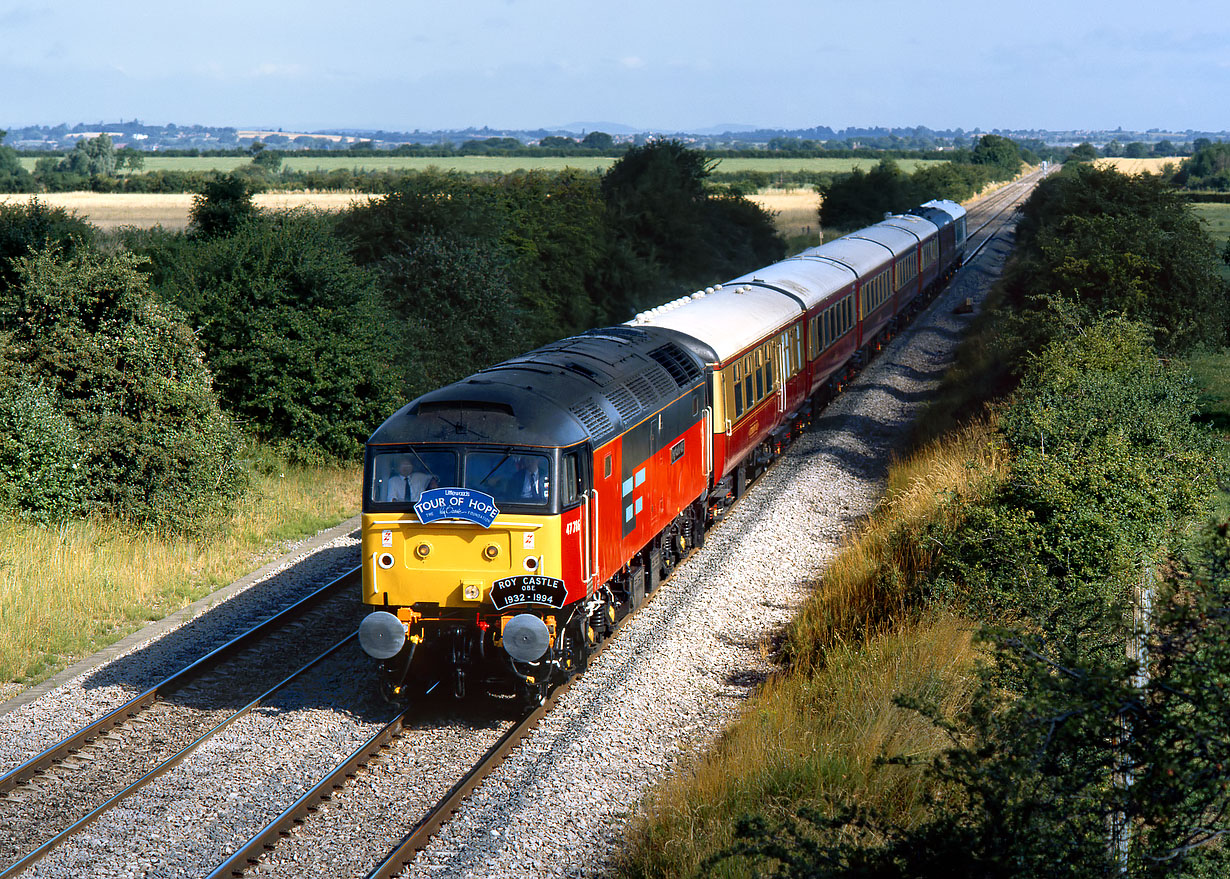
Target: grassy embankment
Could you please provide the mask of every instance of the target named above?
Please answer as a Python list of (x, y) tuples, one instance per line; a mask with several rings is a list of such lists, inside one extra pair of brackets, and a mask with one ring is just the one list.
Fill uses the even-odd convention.
[[(970, 644), (976, 624), (941, 608), (918, 607), (909, 600), (916, 577), (928, 567), (927, 542), (916, 539), (927, 524), (944, 517), (1002, 477), (1007, 464), (992, 425), (981, 421), (957, 430), (958, 414), (979, 409), (981, 402), (968, 396), (968, 388), (986, 387), (996, 370), (985, 319), (978, 319), (948, 380), (915, 432), (921, 450), (891, 467), (885, 499), (862, 531), (832, 563), (784, 637), (783, 668), (750, 700), (740, 719), (723, 732), (716, 744), (662, 784), (642, 805), (632, 826), (618, 875), (628, 877), (753, 876), (737, 858), (706, 865), (705, 861), (734, 843), (736, 822), (744, 815), (791, 816), (805, 807), (837, 803), (881, 814), (898, 827), (913, 826), (925, 816), (927, 788), (920, 764), (952, 743), (940, 729), (898, 705), (898, 698), (937, 705), (951, 718), (968, 701), (977, 649)], [(1201, 416), (1227, 433), (1230, 451), (1230, 351), (1196, 354), (1187, 360), (1201, 389)], [(883, 765), (884, 758), (913, 757), (915, 765)], [(1230, 513), (1230, 494), (1222, 497), (1222, 515)]]
[(333, 525), (358, 512), (359, 467), (252, 469), (250, 489), (230, 516), (201, 538), (154, 536), (115, 522), (79, 521), (44, 528), (13, 520), (0, 521), (0, 697), (14, 695), (21, 687), (44, 679), (77, 660), (245, 575), (279, 554), (289, 542)]

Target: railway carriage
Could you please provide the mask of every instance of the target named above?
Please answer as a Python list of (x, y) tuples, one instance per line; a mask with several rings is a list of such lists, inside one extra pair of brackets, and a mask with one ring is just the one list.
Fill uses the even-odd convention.
[(591, 331), (538, 349), (418, 398), (391, 416), (368, 440), (362, 508), (363, 601), (374, 609), (359, 629), (362, 647), (382, 664), (382, 687), (389, 697), (403, 696), (411, 680), (432, 687), (446, 680), (458, 696), (475, 677), (489, 690), (512, 687), (534, 702), (544, 700), (550, 684), (584, 666), (590, 651), (704, 535), (706, 527), (723, 513), (897, 324), (960, 265), (965, 243), (965, 210), (953, 202), (935, 201), (827, 244), (636, 316), (626, 324)]
[(950, 200), (933, 200), (911, 210), (907, 214), (923, 217), (938, 227), (940, 271), (939, 269), (939, 281), (943, 281), (950, 277), (959, 268), (964, 257), (967, 234), (965, 209), (959, 204)]

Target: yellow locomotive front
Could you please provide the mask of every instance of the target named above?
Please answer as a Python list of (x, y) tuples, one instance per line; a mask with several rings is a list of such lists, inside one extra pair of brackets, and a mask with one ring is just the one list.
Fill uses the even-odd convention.
[[(400, 697), (413, 680), (430, 689), (443, 682), (459, 697), (465, 694), (468, 678), (478, 677), (486, 690), (542, 675), (512, 660), (532, 663), (551, 649), (576, 612), (576, 599), (586, 597), (579, 566), (565, 550), (564, 531), (572, 517), (560, 502), (578, 491), (574, 455), (553, 448), (417, 443), (368, 447), (362, 531), (363, 601), (376, 611), (365, 619), (359, 636), (366, 652), (383, 662), (383, 689), (389, 697)], [(561, 465), (570, 478), (570, 493), (556, 490)]]

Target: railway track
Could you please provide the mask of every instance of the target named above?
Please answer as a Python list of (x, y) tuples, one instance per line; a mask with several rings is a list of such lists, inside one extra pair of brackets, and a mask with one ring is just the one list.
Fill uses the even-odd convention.
[[(475, 790), (534, 729), (568, 691), (578, 678), (574, 675), (553, 689), (544, 703), (507, 726), (495, 741), (434, 804), (429, 807), (366, 875), (370, 879), (388, 879), (399, 874), (429, 842), (433, 836), (457, 810), (461, 802)], [(242, 876), (269, 853), (275, 851), (279, 841), (297, 826), (309, 820), (322, 802), (328, 799), (381, 753), (394, 746), (405, 730), (405, 723), (418, 706), (412, 706), (408, 711), (390, 719), (386, 725), (331, 770), (297, 800), (237, 849), (229, 858), (208, 874), (208, 879)], [(634, 614), (630, 614), (619, 621), (610, 635), (598, 645), (590, 657), (591, 661), (600, 657)], [(647, 595), (643, 607), (649, 604), (661, 592), (660, 588)], [(690, 559), (699, 550), (692, 548), (684, 560)], [(418, 734), (430, 735), (431, 731), (419, 730)]]
[[(24, 871), (109, 810), (176, 766), (199, 746), (291, 684), (352, 639), (359, 613), (357, 607), (347, 614), (344, 607), (357, 604), (353, 597), (360, 576), (357, 568), (336, 579), (100, 717), (0, 777), (0, 878)], [(303, 664), (293, 646), (306, 638), (332, 634), (350, 617), (350, 633), (311, 661)]]
[(1028, 196), (1036, 185), (1048, 173), (1040, 169), (1000, 188), (967, 208), (967, 219), (968, 233), (966, 252), (962, 265), (966, 265), (975, 260), (984, 248), (998, 235), (1004, 215), (1015, 211)]

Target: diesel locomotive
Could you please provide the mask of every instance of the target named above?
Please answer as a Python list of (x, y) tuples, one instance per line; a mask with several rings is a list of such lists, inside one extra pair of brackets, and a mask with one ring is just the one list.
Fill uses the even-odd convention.
[(366, 445), (362, 521), (363, 601), (373, 608), (360, 627), (360, 644), (381, 666), (381, 688), (390, 699), (444, 683), (459, 697), (474, 683), (488, 691), (511, 690), (540, 703), (554, 683), (583, 668), (591, 651), (669, 572), (818, 411), (854, 370), (960, 266), (966, 241), (965, 210), (952, 201), (934, 201), (798, 255), (643, 313), (622, 325), (591, 330), (501, 363), (412, 401), (379, 426)]

